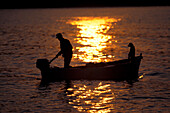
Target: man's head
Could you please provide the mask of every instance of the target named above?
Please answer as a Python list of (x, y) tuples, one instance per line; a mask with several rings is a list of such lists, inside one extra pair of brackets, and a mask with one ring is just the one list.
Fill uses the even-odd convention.
[(62, 34), (61, 33), (57, 33), (56, 36), (57, 39), (62, 40), (63, 38)]

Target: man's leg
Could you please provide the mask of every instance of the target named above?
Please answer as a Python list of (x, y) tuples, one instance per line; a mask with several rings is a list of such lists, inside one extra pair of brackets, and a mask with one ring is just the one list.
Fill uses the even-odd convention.
[(71, 61), (71, 58), (64, 58), (64, 68), (69, 68), (69, 65)]

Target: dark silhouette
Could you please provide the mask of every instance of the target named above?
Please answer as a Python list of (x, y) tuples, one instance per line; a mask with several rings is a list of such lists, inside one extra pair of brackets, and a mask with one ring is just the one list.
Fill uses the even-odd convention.
[(47, 75), (50, 75), (51, 73), (50, 64), (49, 66), (49, 61), (46, 59), (38, 59), (36, 63), (36, 67), (40, 69), (41, 70), (41, 74), (42, 78), (41, 80), (40, 87), (43, 87), (48, 85), (49, 83), (49, 81), (51, 81)]
[(62, 55), (64, 58), (64, 68), (68, 68), (72, 66), (69, 66), (69, 65), (71, 61), (73, 52), (72, 53), (72, 48), (73, 48), (69, 40), (63, 38), (62, 34), (61, 33), (57, 33), (59, 34), (56, 34), (56, 38), (60, 41), (60, 45), (61, 51), (59, 51), (55, 58), (54, 58), (49, 62), (51, 63), (54, 59), (58, 58), (58, 56)]
[(131, 60), (132, 59), (124, 59), (112, 62), (108, 62), (104, 65), (92, 64), (95, 66), (80, 66), (74, 67), (70, 69), (66, 69), (55, 67), (50, 67), (47, 59), (38, 59), (36, 64), (38, 69), (40, 69), (42, 77), (42, 81), (41, 84), (47, 84), (50, 82), (60, 81), (65, 80), (69, 81), (70, 80), (83, 80), (81, 79), (88, 80), (112, 80), (116, 81), (127, 80), (133, 80), (138, 78), (138, 73), (141, 60), (143, 58), (142, 55), (138, 56)]
[(36, 67), (40, 69), (42, 78), (41, 81), (40, 86), (49, 86), (47, 85), (51, 82), (66, 80), (67, 86), (70, 87), (70, 80), (83, 80), (81, 79), (88, 80), (112, 80), (116, 81), (127, 80), (127, 81), (129, 84), (133, 84), (134, 80), (138, 79), (138, 73), (141, 60), (143, 58), (141, 52), (140, 56), (135, 57), (135, 48), (133, 44), (131, 43), (129, 43), (128, 47), (130, 47), (130, 51), (128, 55), (128, 59), (124, 59), (112, 62), (99, 63), (93, 64), (89, 64), (85, 66), (81, 66), (73, 67), (70, 69), (65, 69), (57, 67), (50, 67), (50, 63), (51, 62), (60, 55), (62, 54), (65, 62), (63, 67), (68, 68), (72, 57), (72, 47), (69, 41), (69, 40), (63, 38), (61, 34), (62, 33), (60, 33), (55, 36), (60, 40), (60, 45), (61, 49), (60, 53), (59, 51), (55, 58), (53, 58), (50, 62), (47, 59), (38, 59), (36, 63)]
[[(58, 67), (54, 67), (52, 68), (51, 69), (50, 64), (48, 59), (37, 59), (36, 66), (39, 70), (40, 68), (42, 78), (41, 81), (40, 85), (38, 86), (43, 87), (44, 87), (48, 86), (50, 82), (54, 82), (58, 81), (57, 79), (56, 81), (56, 76), (57, 74), (54, 75), (55, 71), (58, 72), (59, 72), (59, 68)], [(60, 81), (60, 79), (58, 80)]]
[(106, 0), (103, 2), (104, 1), (94, 0), (84, 0), (86, 1), (80, 0), (82, 1), (74, 0), (63, 0), (57, 1), (57, 5), (56, 3), (47, 2), (43, 1), (40, 3), (42, 4), (36, 3), (35, 4), (33, 0), (29, 0), (26, 5), (24, 2), (20, 2), (19, 0), (12, 1), (12, 0), (9, 2), (12, 4), (16, 4), (14, 5), (10, 6), (7, 0), (5, 1), (3, 1), (3, 5), (1, 5), (1, 9), (4, 8), (8, 9), (12, 9), (21, 8), (19, 9), (28, 8), (63, 8), (80, 7), (111, 7), (130, 6), (130, 7), (135, 6), (165, 6), (169, 6), (170, 4), (168, 0), (155, 0), (154, 2), (151, 0)]
[(130, 47), (130, 51), (128, 55), (128, 59), (134, 59), (135, 57), (135, 47), (131, 42), (130, 44), (129, 42), (128, 47)]

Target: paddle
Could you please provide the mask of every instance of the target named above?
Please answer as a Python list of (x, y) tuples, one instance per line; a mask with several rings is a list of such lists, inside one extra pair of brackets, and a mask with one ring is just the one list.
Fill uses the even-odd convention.
[(57, 56), (54, 57), (54, 58), (50, 60), (49, 64), (54, 60), (59, 57)]

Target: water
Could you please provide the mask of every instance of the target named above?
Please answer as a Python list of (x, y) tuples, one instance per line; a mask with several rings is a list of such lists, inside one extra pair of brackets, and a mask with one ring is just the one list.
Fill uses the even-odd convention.
[[(0, 112), (4, 113), (11, 112), (37, 112), (41, 113), (52, 112), (70, 112), (74, 113), (85, 112), (103, 113), (114, 112), (120, 113), (121, 112), (149, 112), (159, 112), (168, 113), (170, 109), (170, 93), (169, 89), (170, 59), (170, 7), (153, 7), (125, 8), (90, 8), (50, 9), (22, 9), (0, 10), (0, 85)], [(129, 51), (128, 44), (130, 42), (134, 43), (137, 55), (143, 53), (144, 59), (143, 59), (140, 67), (139, 74), (143, 76), (140, 80), (132, 85), (130, 85), (124, 81), (120, 82), (108, 81), (95, 81), (79, 80), (68, 83), (64, 81), (52, 83), (46, 88), (38, 88), (41, 79), (40, 72), (35, 66), (35, 63), (38, 58), (44, 58), (51, 59), (56, 55), (59, 50), (59, 41), (54, 38), (55, 34), (61, 32), (65, 38), (69, 39), (74, 47), (74, 53), (71, 66), (84, 65), (88, 62), (107, 62), (126, 58)], [(60, 57), (52, 63), (52, 66), (56, 66), (63, 67), (63, 58)]]

